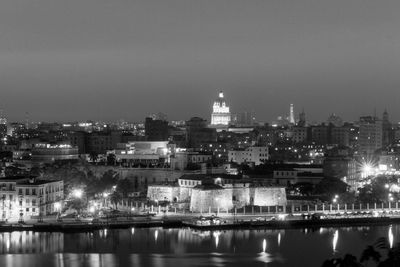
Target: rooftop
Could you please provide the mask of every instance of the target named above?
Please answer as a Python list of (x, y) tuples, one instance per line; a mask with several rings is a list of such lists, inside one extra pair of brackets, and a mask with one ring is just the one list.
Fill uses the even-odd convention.
[(219, 178), (226, 179), (235, 179), (240, 180), (244, 178), (240, 175), (219, 174), (186, 174), (182, 176), (178, 179), (189, 180), (203, 180)]
[(41, 185), (50, 183), (59, 182), (62, 180), (40, 180), (36, 179), (33, 181), (25, 181), (17, 184), (20, 185)]

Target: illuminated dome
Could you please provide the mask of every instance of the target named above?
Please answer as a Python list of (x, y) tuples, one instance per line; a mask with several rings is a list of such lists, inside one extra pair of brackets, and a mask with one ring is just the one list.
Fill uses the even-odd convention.
[(227, 125), (230, 123), (231, 117), (229, 106), (226, 103), (223, 92), (222, 91), (218, 94), (218, 98), (214, 101), (213, 107), (213, 111), (211, 115), (211, 125)]

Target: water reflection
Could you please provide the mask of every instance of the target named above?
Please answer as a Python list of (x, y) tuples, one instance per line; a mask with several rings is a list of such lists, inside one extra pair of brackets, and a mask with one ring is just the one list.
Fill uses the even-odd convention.
[(262, 252), (266, 252), (266, 248), (267, 244), (266, 239), (263, 239), (262, 248)]
[(280, 246), (281, 242), (281, 233), (278, 233), (278, 240), (277, 238), (278, 242), (278, 248)]
[(154, 236), (155, 242), (157, 242), (158, 236), (158, 230), (155, 230)]
[(218, 248), (219, 242), (219, 237), (221, 233), (217, 231), (212, 233), (214, 234), (213, 235), (215, 239), (215, 247)]
[(17, 231), (15, 232), (10, 232), (0, 233), (0, 254), (15, 253), (48, 253), (63, 252), (63, 239), (64, 235), (61, 233), (49, 233), (45, 234), (36, 232), (28, 231)]
[(393, 234), (392, 225), (390, 225), (388, 232), (388, 236), (389, 244), (390, 248), (393, 248), (393, 244), (394, 238)]
[[(6, 256), (0, 255), (0, 266), (19, 267), (18, 262), (34, 262), (33, 266), (55, 266), (59, 267), (80, 266), (119, 266), (122, 262), (127, 266), (185, 266), (195, 261), (198, 266), (242, 266), (249, 262), (258, 262), (255, 266), (283, 266), (320, 266), (323, 261), (332, 257), (332, 252), (348, 253), (358, 256), (366, 246), (375, 243), (377, 239), (384, 236), (388, 238), (391, 248), (400, 225), (387, 226), (332, 228), (309, 228), (306, 235), (304, 229), (270, 230), (265, 229), (251, 230), (199, 231), (189, 229), (137, 228), (100, 230), (89, 233), (37, 233), (28, 231), (22, 232), (0, 233), (0, 254), (14, 254)], [(285, 260), (285, 265), (277, 264), (278, 259)]]
[(336, 252), (336, 248), (339, 236), (339, 233), (337, 229), (334, 233), (333, 239), (332, 242), (333, 251), (334, 253)]

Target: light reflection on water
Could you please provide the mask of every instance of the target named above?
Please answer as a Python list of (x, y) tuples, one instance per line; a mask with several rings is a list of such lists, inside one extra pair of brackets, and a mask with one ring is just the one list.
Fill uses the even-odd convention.
[(339, 237), (339, 230), (335, 230), (333, 237), (332, 245), (333, 247), (333, 251), (335, 254), (336, 250), (337, 244)]
[(0, 266), (12, 267), (33, 266), (52, 266), (63, 267), (86, 266), (90, 267), (105, 266), (135, 266), (153, 266), (160, 267), (197, 265), (195, 266), (240, 266), (244, 264), (251, 266), (320, 266), (323, 261), (332, 257), (332, 249), (337, 257), (349, 252), (358, 258), (366, 246), (374, 243), (379, 237), (386, 237), (391, 247), (400, 240), (399, 235), (400, 224), (392, 226), (300, 229), (280, 230), (252, 230), (198, 231), (187, 229), (171, 229), (153, 228), (145, 229), (133, 228), (117, 230), (105, 229), (91, 233), (40, 233), (29, 231), (6, 233), (0, 233), (0, 254), (12, 254), (10, 255), (0, 255)]
[(388, 231), (388, 235), (389, 247), (392, 248), (393, 248), (394, 237), (393, 234), (392, 226), (391, 224)]

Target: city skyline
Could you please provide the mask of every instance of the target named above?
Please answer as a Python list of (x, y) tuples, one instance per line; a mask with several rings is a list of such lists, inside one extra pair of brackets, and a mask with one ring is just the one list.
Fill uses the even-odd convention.
[[(268, 121), (263, 121), (258, 119), (258, 113), (253, 114), (254, 109), (245, 109), (231, 113), (232, 118), (239, 116), (243, 113), (247, 113), (255, 115), (255, 123), (265, 123), (272, 124), (282, 119), (292, 123), (292, 118), (296, 124), (300, 119), (301, 114), (303, 111), (307, 119), (307, 123), (315, 124), (320, 123), (327, 123), (331, 116), (337, 116), (345, 122), (349, 122), (350, 123), (359, 121), (360, 117), (371, 116), (382, 119), (383, 113), (388, 112), (389, 119), (393, 124), (398, 122), (393, 120), (390, 113), (386, 108), (381, 112), (374, 109), (372, 112), (360, 115), (353, 120), (341, 117), (338, 113), (334, 112), (327, 114), (326, 118), (319, 121), (315, 120), (309, 119), (314, 114), (308, 114), (303, 107), (300, 111), (292, 102), (287, 108), (287, 113), (283, 112), (275, 117)], [(36, 123), (45, 122), (50, 123), (54, 122), (59, 123), (66, 123), (90, 121), (95, 121), (109, 123), (114, 123), (119, 121), (123, 121), (131, 123), (137, 123), (144, 122), (146, 117), (156, 117), (160, 115), (166, 118), (161, 118), (162, 120), (173, 121), (186, 121), (194, 117), (200, 117), (211, 123), (210, 114), (212, 114), (212, 110), (203, 116), (195, 115), (190, 115), (186, 118), (170, 118), (169, 115), (161, 111), (154, 111), (143, 115), (143, 117), (136, 120), (130, 120), (127, 118), (114, 118), (109, 120), (102, 118), (97, 119), (91, 118), (85, 118), (83, 115), (81, 119), (67, 120), (63, 120), (55, 118), (54, 120), (38, 120), (30, 117), (30, 113), (26, 112), (25, 111), (24, 118), (13, 120), (13, 116), (9, 116), (4, 110), (0, 109), (0, 119), (3, 119), (9, 123), (21, 122), (26, 123)], [(291, 117), (292, 109), (294, 117)], [(231, 123), (236, 124), (233, 120)]]
[(35, 2), (21, 1), (25, 5), (15, 5), (15, 1), (5, 0), (0, 5), (0, 22), (2, 26), (0, 97), (0, 106), (10, 120), (24, 120), (26, 111), (34, 121), (116, 120), (122, 118), (131, 121), (140, 121), (150, 113), (161, 111), (173, 119), (187, 119), (191, 116), (199, 116), (209, 120), (210, 106), (218, 91), (224, 90), (233, 112), (255, 110), (258, 120), (267, 122), (287, 113), (287, 105), (294, 103), (296, 117), (303, 107), (309, 121), (323, 121), (333, 112), (352, 122), (362, 115), (379, 114), (386, 108), (392, 121), (400, 121), (399, 93), (400, 79), (397, 71), (400, 60), (397, 50), (400, 37), (400, 19), (397, 14), (400, 4), (395, 1), (338, 1), (323, 3), (319, 1), (301, 1), (288, 5), (273, 1), (255, 1), (251, 3), (236, 1), (201, 2), (197, 1), (137, 1), (130, 3), (120, 1), (70, 1), (62, 3), (46, 0), (39, 0)]

